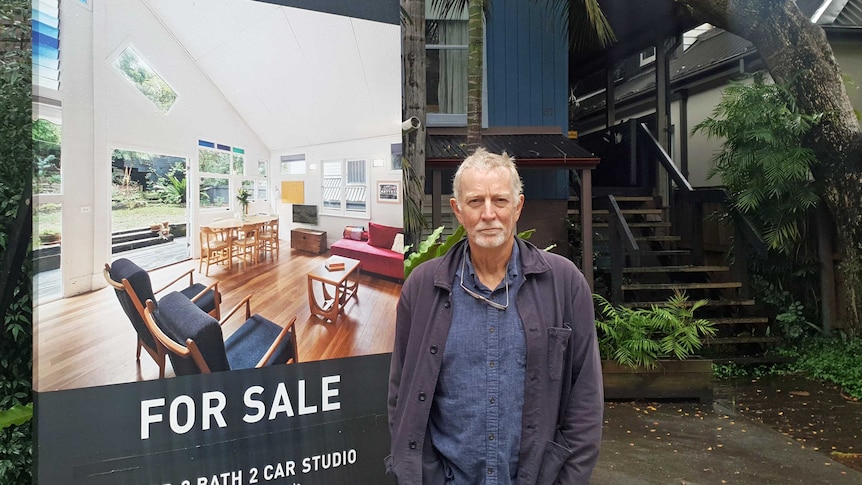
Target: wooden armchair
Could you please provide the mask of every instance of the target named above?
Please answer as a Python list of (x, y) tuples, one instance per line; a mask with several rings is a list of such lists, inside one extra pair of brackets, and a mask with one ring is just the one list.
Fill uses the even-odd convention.
[(138, 336), (136, 359), (140, 360), (141, 349), (146, 350), (151, 356), (159, 367), (159, 378), (164, 376), (166, 350), (151, 333), (144, 320), (144, 302), (149, 300), (156, 301), (155, 295), (176, 284), (185, 277), (189, 277), (189, 286), (178, 292), (192, 304), (216, 318), (220, 318), (221, 295), (218, 290), (218, 281), (208, 286), (194, 282), (193, 270), (186, 271), (158, 290), (153, 290), (149, 273), (128, 259), (120, 258), (111, 265), (106, 263), (103, 273), (108, 284), (113, 287), (121, 306), (132, 324)]
[[(191, 375), (298, 362), (298, 355), (295, 326), (296, 316), (284, 328), (257, 314), (251, 315), (250, 303), (251, 295), (247, 296), (220, 321), (207, 314), (177, 292), (172, 292), (162, 298), (157, 308), (153, 301), (148, 301), (144, 314), (146, 324), (158, 341), (166, 348), (176, 375)], [(222, 324), (244, 306), (246, 322), (224, 342)]]

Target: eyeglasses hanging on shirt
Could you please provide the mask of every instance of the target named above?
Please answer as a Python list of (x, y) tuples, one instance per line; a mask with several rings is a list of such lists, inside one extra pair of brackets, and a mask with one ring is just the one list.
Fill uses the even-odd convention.
[(504, 311), (509, 307), (509, 289), (508, 278), (504, 276), (506, 295), (506, 304), (502, 305), (489, 299), (484, 296), (474, 292), (467, 288), (464, 284), (464, 278), (467, 255), (467, 248), (465, 243), (464, 254), (462, 258), (462, 263), (460, 283), (461, 288), (469, 295), (480, 301), (484, 302), (493, 308)]

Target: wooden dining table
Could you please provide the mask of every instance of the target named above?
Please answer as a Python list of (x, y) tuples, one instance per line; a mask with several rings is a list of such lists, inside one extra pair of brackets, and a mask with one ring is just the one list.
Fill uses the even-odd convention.
[(238, 218), (232, 217), (230, 218), (218, 219), (206, 224), (201, 225), (213, 229), (238, 229), (245, 225), (264, 224), (277, 219), (278, 215), (271, 215), (260, 214), (256, 215), (251, 215), (244, 218)]
[(229, 230), (234, 231), (244, 227), (242, 226), (255, 225), (260, 226), (278, 219), (279, 215), (258, 214), (256, 215), (251, 215), (240, 218), (233, 217), (229, 218), (217, 219), (205, 224), (200, 225), (203, 227), (207, 227), (214, 230)]

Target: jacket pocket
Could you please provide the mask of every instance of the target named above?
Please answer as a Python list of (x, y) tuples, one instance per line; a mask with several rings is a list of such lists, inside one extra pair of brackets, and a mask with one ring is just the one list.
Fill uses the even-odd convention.
[(547, 443), (539, 470), (536, 485), (554, 485), (567, 459), (571, 456), (572, 452), (569, 448), (560, 443), (565, 443), (561, 433), (557, 431), (555, 436), (555, 440)]
[(552, 327), (548, 328), (548, 354), (549, 376), (551, 380), (560, 380), (563, 373), (563, 367), (566, 360), (566, 354), (569, 342), (572, 332), (571, 326), (567, 323), (562, 327)]

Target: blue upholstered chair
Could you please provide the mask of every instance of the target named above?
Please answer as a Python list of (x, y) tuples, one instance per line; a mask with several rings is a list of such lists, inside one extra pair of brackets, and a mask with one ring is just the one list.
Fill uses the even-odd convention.
[[(176, 375), (186, 375), (216, 372), (298, 362), (295, 325), (295, 316), (284, 328), (257, 314), (251, 315), (250, 294), (238, 304), (220, 321), (203, 311), (178, 292), (172, 292), (162, 297), (157, 307), (150, 299), (145, 309), (145, 322), (153, 335), (166, 348)], [(245, 310), (245, 323), (225, 341), (223, 340), (222, 325), (243, 306)]]
[(111, 265), (106, 264), (103, 274), (106, 280), (114, 289), (121, 306), (132, 324), (138, 336), (136, 359), (140, 360), (141, 348), (145, 349), (155, 361), (160, 370), (159, 377), (164, 377), (166, 351), (150, 332), (144, 321), (144, 303), (148, 300), (156, 301), (155, 295), (174, 285), (187, 276), (189, 280), (189, 286), (181, 290), (180, 294), (207, 313), (216, 318), (221, 318), (220, 310), (221, 296), (218, 290), (218, 282), (208, 286), (194, 282), (192, 269), (188, 270), (163, 287), (154, 291), (149, 275), (146, 271), (128, 259), (120, 258)]

